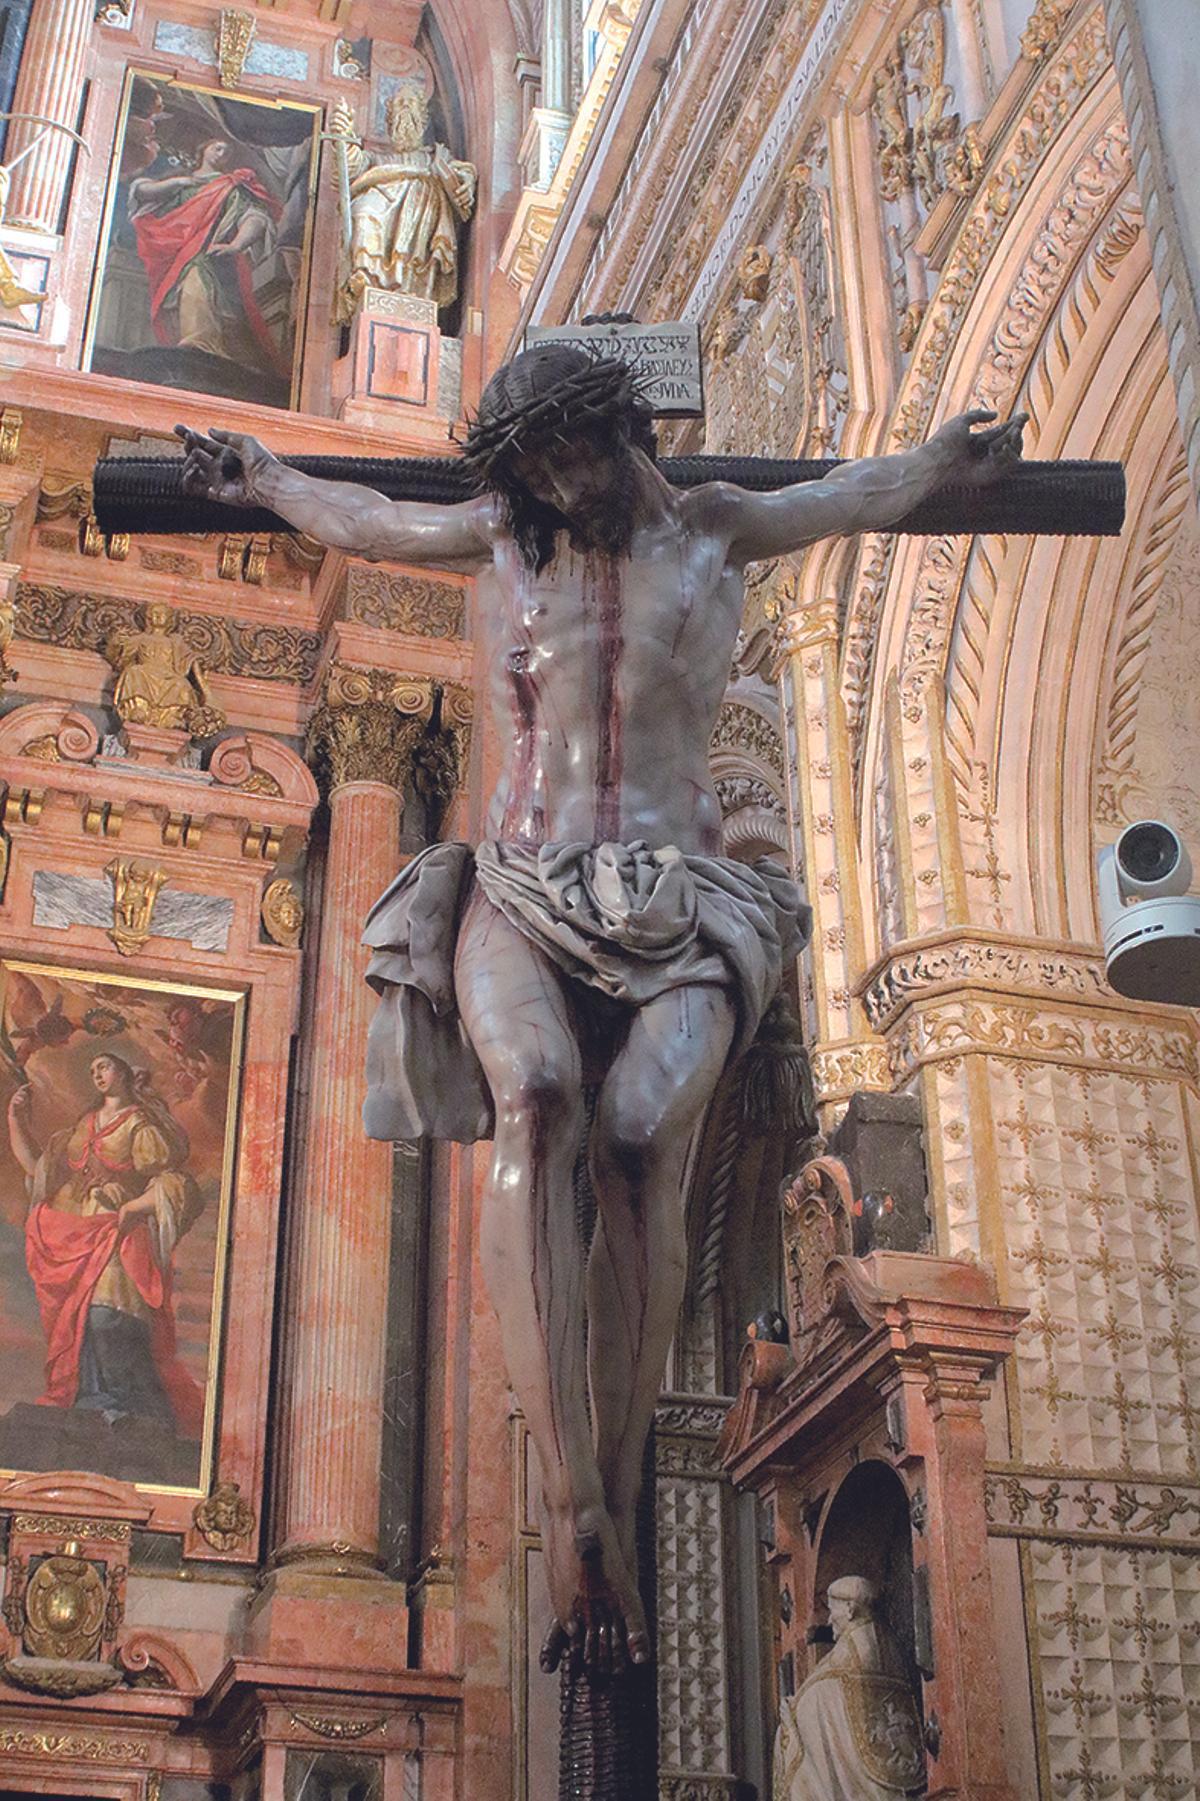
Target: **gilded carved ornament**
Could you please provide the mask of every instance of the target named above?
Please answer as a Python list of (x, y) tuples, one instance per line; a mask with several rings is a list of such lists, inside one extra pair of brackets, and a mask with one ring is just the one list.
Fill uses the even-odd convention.
[(0, 412), (0, 465), (14, 465), (18, 460), (21, 432), (24, 420), (23, 414), (18, 408), (4, 407)]
[(68, 1541), (60, 1554), (42, 1561), (24, 1589), (24, 1642), (29, 1653), (35, 1657), (84, 1660), (94, 1655), (100, 1644), (106, 1613), (106, 1587), (94, 1565), (81, 1557), (77, 1541)]
[(465, 628), (464, 617), (465, 599), (463, 589), (446, 582), (381, 568), (352, 564), (346, 569), (344, 603), (346, 617), (372, 626), (418, 636), (446, 639), (462, 639)]
[[(322, 635), (314, 631), (176, 611), (173, 627), (205, 671), (306, 686), (315, 678), (323, 645)], [(51, 585), (21, 582), (17, 589), (19, 636), (58, 647), (105, 654), (105, 647), (114, 635), (128, 630), (129, 601)]]
[(372, 1716), (365, 1719), (350, 1719), (317, 1714), (304, 1710), (288, 1708), (288, 1716), (292, 1723), (320, 1737), (333, 1742), (353, 1742), (364, 1738), (383, 1729), (387, 1723), (387, 1716)]
[(1035, 62), (1044, 59), (1053, 50), (1062, 34), (1067, 19), (1073, 9), (1075, 0), (1039, 0), (1020, 39), (1021, 52), (1028, 59)]
[(21, 1651), (3, 1662), (4, 1675), (13, 1685), (64, 1700), (99, 1693), (118, 1684), (121, 1671), (98, 1658), (103, 1638), (114, 1636), (124, 1615), (120, 1589), (125, 1570), (106, 1571), (107, 1581), (93, 1562), (82, 1556), (79, 1541), (69, 1539), (58, 1553), (42, 1559), (28, 1576), (28, 1560), (11, 1559), (4, 1608), (5, 1623)]
[[(439, 793), (449, 781), (451, 794), (456, 783), (471, 714), (470, 692), (455, 683), (435, 684), (431, 678), (402, 675), (337, 663), (327, 673), (323, 699), (311, 718), (308, 736), (308, 758), (326, 770), (333, 788), (352, 781), (379, 781), (401, 788), (413, 773)], [(451, 744), (440, 743), (446, 731), (454, 735)]]
[(197, 739), (210, 736), (224, 728), (226, 715), (212, 705), (204, 665), (177, 628), (174, 610), (164, 602), (153, 602), (143, 609), (142, 629), (114, 631), (105, 647), (105, 657), (118, 673), (112, 702), (123, 723), (164, 730), (185, 731)]
[(48, 1537), (58, 1537), (85, 1542), (92, 1540), (101, 1541), (107, 1544), (129, 1544), (131, 1540), (131, 1527), (127, 1521), (40, 1514), (18, 1514), (12, 1520), (12, 1530), (15, 1534)]
[(150, 1741), (127, 1738), (112, 1738), (91, 1732), (9, 1729), (0, 1727), (0, 1752), (15, 1756), (40, 1757), (52, 1760), (100, 1764), (148, 1763), (151, 1752)]
[(0, 599), (0, 683), (15, 682), (18, 678), (18, 672), (8, 664), (7, 657), (15, 633), (16, 621), (16, 611), (14, 599), (9, 598)]
[(306, 912), (294, 883), (280, 877), (266, 887), (261, 904), (261, 915), (264, 928), (274, 943), (286, 948), (296, 948), (300, 942)]
[(133, 860), (115, 859), (106, 866), (105, 872), (112, 882), (114, 923), (107, 934), (123, 956), (131, 956), (145, 945), (151, 935), (151, 923), (158, 894), (168, 879), (164, 870)]
[(256, 1524), (256, 1514), (248, 1501), (241, 1495), (239, 1483), (232, 1481), (218, 1484), (209, 1497), (197, 1505), (193, 1512), (193, 1523), (200, 1536), (213, 1548), (222, 1552), (230, 1552), (250, 1539)]
[(217, 49), (220, 83), (223, 88), (237, 88), (243, 79), (245, 65), (256, 31), (256, 22), (253, 14), (239, 9), (223, 8), (220, 14)]

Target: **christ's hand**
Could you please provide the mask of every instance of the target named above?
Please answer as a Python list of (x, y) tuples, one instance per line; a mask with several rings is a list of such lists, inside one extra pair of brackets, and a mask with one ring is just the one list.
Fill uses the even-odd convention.
[(950, 419), (929, 442), (953, 453), (954, 462), (946, 478), (949, 482), (983, 487), (1001, 479), (1021, 461), (1023, 432), (1029, 415), (1021, 412), (1002, 424), (989, 425), (997, 416), (994, 411), (978, 408)]
[(260, 504), (258, 484), (267, 471), (277, 466), (277, 459), (255, 438), (214, 428), (207, 437), (179, 424), (174, 430), (186, 445), (182, 483), (184, 493), (234, 506), (248, 507)]

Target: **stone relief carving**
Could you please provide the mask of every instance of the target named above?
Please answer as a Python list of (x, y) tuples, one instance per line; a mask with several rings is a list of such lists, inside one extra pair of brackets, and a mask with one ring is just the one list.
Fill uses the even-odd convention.
[(803, 386), (808, 411), (796, 453), (823, 457), (833, 450), (848, 402), (844, 339), (834, 300), (834, 272), (828, 190), (817, 179), (817, 170), (824, 165), (824, 150), (819, 140), (811, 140), (807, 151), (788, 173), (785, 193), (786, 245), (792, 258), (798, 298), (802, 314), (801, 337), (804, 359)]
[[(1098, 799), (1107, 803), (1108, 822), (1118, 827), (1142, 817), (1163, 817), (1194, 842), (1200, 835), (1200, 778), (1197, 774), (1198, 736), (1195, 702), (1196, 635), (1195, 598), (1200, 589), (1200, 531), (1195, 524), (1183, 463), (1177, 466), (1178, 481), (1169, 487), (1167, 507), (1148, 544), (1146, 558), (1139, 568), (1126, 625), (1117, 653), (1117, 665), (1108, 717), (1108, 748), (1100, 771)], [(1171, 515), (1177, 503), (1180, 511), (1173, 529)]]
[(1096, 785), (1096, 819), (1105, 825), (1116, 825), (1124, 815), (1122, 805), (1125, 785), (1136, 779), (1135, 749), (1141, 681), (1151, 640), (1158, 600), (1181, 528), (1191, 508), (1186, 461), (1180, 456), (1167, 469), (1159, 495), (1155, 499), (1152, 521), (1138, 559), (1113, 661), (1103, 744)]
[(923, 438), (960, 325), (975, 294), (981, 276), (1017, 202), (1041, 164), (1046, 149), (1106, 67), (1109, 53), (1101, 15), (1092, 11), (1065, 43), (1034, 91), (991, 175), (979, 190), (944, 268), (922, 337), (921, 351), (907, 378), (892, 439), (896, 446), (917, 444)]
[(414, 635), (444, 639), (462, 639), (465, 628), (465, 596), (462, 588), (446, 582), (381, 568), (367, 568), (352, 563), (346, 571), (345, 604), (346, 616), (368, 625)]

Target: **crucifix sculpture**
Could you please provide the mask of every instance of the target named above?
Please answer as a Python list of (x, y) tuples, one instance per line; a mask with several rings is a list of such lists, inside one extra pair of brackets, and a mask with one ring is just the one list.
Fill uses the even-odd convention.
[[(371, 1037), (366, 1129), (381, 1138), (495, 1139), (481, 1228), (485, 1277), (500, 1319), (507, 1366), (538, 1455), (552, 1618), (541, 1659), (603, 1673), (647, 1662), (653, 1654), (635, 1571), (634, 1524), (643, 1452), (683, 1296), (687, 1252), (681, 1186), (685, 1149), (724, 1069), (748, 1044), (805, 932), (808, 913), (783, 869), (725, 859), (707, 755), (742, 616), (744, 567), (832, 536), (895, 528), (979, 530), (1021, 517), (1029, 530), (1112, 529), (1120, 472), (1048, 465), (1040, 483), (1021, 474), (1022, 414), (1002, 424), (981, 410), (951, 420), (921, 448), (823, 468), (741, 464), (748, 481), (675, 485), (698, 471), (657, 463), (648, 405), (628, 364), (550, 341), (517, 356), (489, 381), (460, 460), (361, 467), (388, 492), (279, 461), (251, 436), (186, 431), (183, 467), (101, 465), (96, 510), (106, 529), (215, 530), (233, 507), (355, 555), (479, 574), (479, 641), (503, 763), (480, 846), (437, 844), (409, 863), (369, 918), (370, 979), (382, 996)], [(577, 1231), (571, 1178), (584, 1153), (599, 1211), (590, 1250)]]

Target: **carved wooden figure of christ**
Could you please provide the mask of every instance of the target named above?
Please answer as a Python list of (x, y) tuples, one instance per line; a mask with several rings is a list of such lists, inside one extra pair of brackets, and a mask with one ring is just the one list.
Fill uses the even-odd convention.
[[(645, 406), (627, 367), (549, 343), (518, 356), (488, 383), (465, 457), (483, 492), (458, 506), (389, 500), (370, 489), (289, 469), (249, 436), (186, 431), (185, 493), (236, 506), (263, 508), (325, 543), (362, 556), (477, 573), (481, 646), (503, 765), (479, 848), (437, 845), (409, 865), (372, 916), (373, 978), (384, 997), (373, 1047), (368, 1127), (376, 1135), (495, 1136), (482, 1225), (483, 1258), (512, 1380), (538, 1453), (553, 1620), (542, 1657), (547, 1668), (569, 1653), (599, 1672), (651, 1656), (634, 1564), (634, 1516), (643, 1451), (684, 1291), (685, 1239), (681, 1182), (685, 1146), (729, 1058), (746, 1046), (802, 936), (805, 909), (782, 870), (727, 861), (706, 754), (741, 621), (745, 564), (787, 554), (826, 536), (888, 529), (945, 483), (988, 486), (1019, 460), (1024, 416), (997, 425), (985, 411), (954, 418), (920, 449), (842, 465), (824, 479), (763, 493), (715, 482), (680, 491), (655, 467)], [(578, 1236), (571, 1177), (584, 1142), (587, 1087), (597, 1096), (586, 1149), (600, 1217), (589, 1253)]]

